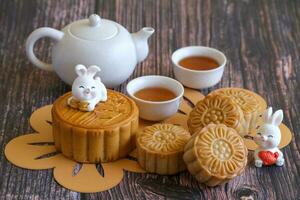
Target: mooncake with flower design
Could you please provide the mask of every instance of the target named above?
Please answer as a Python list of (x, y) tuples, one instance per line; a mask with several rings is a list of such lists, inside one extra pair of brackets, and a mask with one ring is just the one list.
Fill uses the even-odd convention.
[(89, 163), (110, 162), (124, 157), (135, 148), (135, 136), (138, 129), (138, 108), (132, 99), (116, 91), (108, 90), (108, 96), (107, 101), (98, 103), (94, 110), (91, 112), (82, 111), (76, 107), (68, 105), (67, 101), (72, 95), (70, 92), (60, 97), (54, 102), (52, 110), (53, 128), (53, 135), (56, 149), (65, 156), (78, 162)]
[(229, 127), (236, 129), (238, 133), (243, 133), (244, 129), (244, 122), (245, 124), (243, 113), (237, 104), (229, 97), (222, 95), (210, 95), (199, 101), (190, 113), (187, 123), (191, 134), (194, 134), (198, 130), (200, 130), (206, 126), (210, 124), (224, 124)]
[(181, 127), (176, 125), (168, 124), (154, 124), (154, 125), (146, 127), (138, 134), (137, 139), (137, 157), (138, 161), (142, 168), (149, 172), (166, 175), (175, 174), (186, 169), (185, 163), (184, 163), (182, 158), (183, 154), (183, 150), (185, 145), (189, 139), (190, 135), (188, 131)]
[(244, 170), (247, 163), (247, 156), (248, 152), (243, 140), (236, 130), (228, 127), (222, 124), (217, 125), (211, 124), (206, 127), (196, 132), (191, 138), (184, 148), (184, 154), (183, 158), (190, 173), (200, 182), (210, 186), (215, 186), (223, 183), (241, 174)]
[(248, 90), (240, 88), (222, 88), (214, 91), (209, 94), (209, 95), (213, 95), (217, 94), (226, 96), (232, 98), (232, 99), (241, 109), (244, 115), (245, 123), (245, 133), (242, 135), (249, 133), (255, 128), (256, 128), (258, 118), (261, 113), (266, 107), (266, 106), (265, 102), (260, 103), (261, 99), (258, 95)]

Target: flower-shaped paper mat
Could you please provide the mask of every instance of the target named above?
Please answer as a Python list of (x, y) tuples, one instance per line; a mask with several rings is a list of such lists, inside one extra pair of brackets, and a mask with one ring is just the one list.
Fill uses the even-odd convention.
[[(31, 115), (30, 120), (31, 127), (38, 133), (27, 134), (17, 137), (9, 142), (5, 148), (5, 154), (8, 160), (15, 165), (23, 168), (36, 170), (53, 168), (54, 177), (58, 183), (65, 187), (74, 191), (83, 192), (98, 192), (107, 190), (119, 184), (123, 177), (124, 170), (140, 173), (145, 172), (138, 164), (135, 160), (135, 152), (133, 152), (126, 158), (114, 162), (98, 164), (81, 164), (69, 159), (65, 157), (55, 149), (52, 134), (52, 126), (51, 111), (52, 105), (48, 105), (37, 110)], [(191, 89), (185, 88), (184, 100), (182, 101), (179, 112), (164, 122), (180, 125), (187, 129), (187, 123), (188, 114), (196, 103), (205, 96), (199, 92)], [(281, 124), (280, 127), (282, 134), (281, 148), (289, 144), (291, 140), (291, 132), (285, 125)], [(248, 149), (252, 150), (256, 148), (255, 143), (251, 140), (245, 139)], [(140, 128), (153, 124), (154, 122), (140, 120)], [(266, 107), (265, 101), (260, 97), (261, 101), (260, 103)]]

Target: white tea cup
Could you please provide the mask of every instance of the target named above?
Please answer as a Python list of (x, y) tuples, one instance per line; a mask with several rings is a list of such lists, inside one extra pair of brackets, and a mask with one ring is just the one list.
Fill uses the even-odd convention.
[[(139, 109), (139, 117), (146, 120), (155, 121), (160, 121), (172, 116), (177, 112), (184, 92), (184, 88), (181, 83), (173, 79), (168, 77), (155, 75), (149, 76), (142, 76), (132, 80), (127, 84), (127, 92), (130, 97), (135, 101)], [(173, 92), (177, 96), (171, 100), (163, 101), (150, 101), (141, 99), (135, 96), (135, 93), (142, 89), (148, 88), (157, 87), (167, 89)]]
[[(171, 59), (173, 64), (173, 68), (174, 74), (176, 79), (186, 86), (191, 88), (198, 89), (202, 89), (211, 87), (217, 84), (221, 80), (224, 70), (225, 65), (227, 60), (225, 55), (220, 51), (216, 49), (208, 47), (202, 46), (187, 46), (189, 47), (184, 47), (177, 50), (173, 53)], [(219, 63), (219, 67), (209, 70), (193, 70), (185, 68), (179, 65), (179, 62), (183, 59), (188, 57), (192, 57), (194, 56), (203, 56), (211, 58), (215, 60)]]

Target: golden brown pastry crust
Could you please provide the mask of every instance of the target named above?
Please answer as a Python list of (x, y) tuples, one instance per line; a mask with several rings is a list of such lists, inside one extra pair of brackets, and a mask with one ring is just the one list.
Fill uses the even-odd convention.
[(137, 141), (137, 158), (139, 163), (146, 171), (154, 173), (163, 174), (174, 174), (184, 170), (186, 168), (184, 163), (182, 159), (183, 153), (183, 149), (185, 145), (190, 137), (190, 134), (182, 127), (170, 124), (154, 124), (156, 125), (149, 126), (145, 128), (138, 134)]
[(258, 118), (261, 112), (265, 109), (260, 102), (260, 100), (258, 97), (258, 95), (248, 90), (240, 88), (222, 88), (214, 91), (209, 94), (209, 95), (213, 95), (217, 94), (226, 96), (232, 98), (233, 101), (240, 107), (243, 112), (245, 121), (245, 133), (250, 133), (256, 126)]
[(132, 100), (126, 96), (116, 91), (108, 90), (108, 100), (105, 102), (101, 102), (96, 106), (94, 111), (90, 112), (83, 112), (67, 105), (67, 101), (71, 94), (70, 92), (60, 97), (55, 101), (52, 109), (53, 127), (53, 133), (56, 149), (60, 151), (67, 157), (74, 159), (75, 161), (92, 163), (113, 161), (126, 156), (135, 146), (135, 135), (138, 129), (138, 108)]
[(190, 173), (200, 182), (210, 186), (215, 186), (224, 183), (242, 173), (247, 165), (247, 156), (248, 152), (243, 140), (235, 130), (231, 128), (229, 128), (222, 124), (217, 125), (211, 124), (195, 133), (186, 145), (184, 150), (184, 154), (183, 158)]
[(190, 113), (187, 124), (191, 133), (192, 134), (198, 130), (200, 130), (209, 124), (224, 124), (229, 127), (236, 129), (239, 133), (244, 131), (244, 118), (243, 114), (241, 110), (237, 105), (231, 98), (221, 95), (210, 95), (199, 101)]

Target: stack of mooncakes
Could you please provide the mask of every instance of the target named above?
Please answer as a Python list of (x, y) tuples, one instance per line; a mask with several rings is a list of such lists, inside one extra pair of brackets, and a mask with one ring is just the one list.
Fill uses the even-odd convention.
[(250, 91), (239, 88), (222, 88), (211, 93), (203, 99), (198, 102), (190, 113), (187, 121), (189, 133), (181, 127), (169, 124), (157, 124), (147, 127), (138, 134), (137, 142), (138, 158), (138, 162), (146, 171), (161, 174), (172, 174), (177, 173), (183, 170), (187, 167), (188, 171), (200, 182), (210, 186), (214, 186), (219, 185), (241, 174), (244, 170), (247, 164), (247, 159), (248, 151), (246, 146), (242, 137), (256, 127), (256, 123), (260, 113), (264, 108), (259, 102), (257, 95)]

